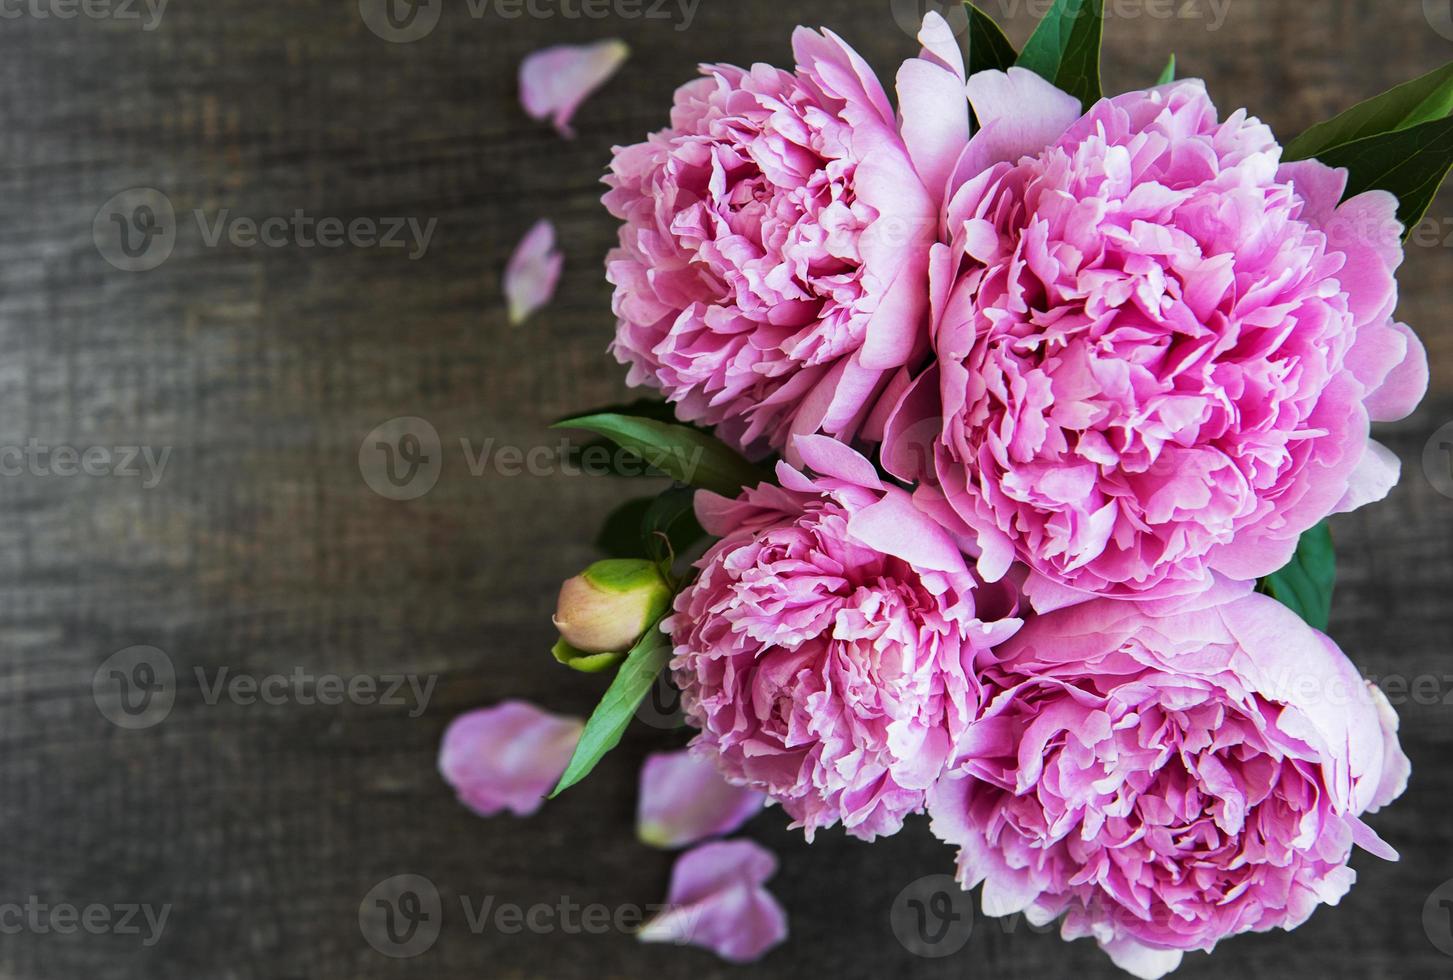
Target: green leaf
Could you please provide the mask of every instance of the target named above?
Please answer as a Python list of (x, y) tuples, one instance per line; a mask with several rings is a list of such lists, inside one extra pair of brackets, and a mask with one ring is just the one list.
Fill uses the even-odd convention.
[(1171, 53), (1167, 64), (1158, 78), (1156, 85), (1165, 85), (1175, 81), (1177, 65), (1175, 53)]
[(1331, 119), (1311, 127), (1286, 146), (1283, 157), (1289, 161), (1316, 157), (1326, 150), (1368, 137), (1397, 131), (1445, 118), (1453, 111), (1453, 61), (1443, 67), (1358, 104)]
[(1006, 70), (1014, 65), (1019, 56), (1009, 39), (992, 17), (973, 3), (966, 0), (965, 6), (968, 14), (968, 72), (970, 76), (984, 70)]
[(602, 699), (588, 720), (567, 767), (550, 796), (555, 797), (587, 776), (604, 756), (618, 744), (637, 707), (650, 690), (654, 681), (671, 657), (671, 640), (659, 629), (659, 619), (646, 632), (629, 653)]
[(672, 557), (682, 555), (704, 537), (706, 533), (695, 517), (694, 506), (695, 490), (689, 487), (675, 487), (666, 491), (651, 502), (643, 516), (639, 529), (649, 556), (660, 564)]
[(1320, 153), (1318, 159), (1330, 167), (1346, 167), (1350, 172), (1345, 196), (1349, 198), (1369, 190), (1378, 189), (1389, 191), (1399, 199), (1398, 218), (1404, 227), (1404, 240), (1412, 232), (1424, 215), (1453, 163), (1453, 118), (1425, 122), (1402, 130), (1365, 137)]
[(565, 420), (554, 424), (558, 428), (580, 428), (605, 436), (624, 448), (640, 453), (650, 465), (682, 483), (711, 490), (729, 496), (735, 496), (744, 485), (758, 483), (768, 476), (713, 436), (690, 427), (641, 417), (615, 414), (595, 414)]
[(1302, 535), (1291, 563), (1259, 582), (1258, 590), (1273, 597), (1294, 611), (1313, 627), (1325, 631), (1328, 625), (1336, 574), (1335, 549), (1328, 524), (1324, 521)]
[(1031, 70), (1062, 90), (1077, 97), (1085, 109), (1102, 97), (1100, 77), (1100, 53), (1103, 23), (1103, 0), (1055, 0), (1054, 6), (1045, 16), (1027, 42), (1016, 63), (1020, 67)]
[[(626, 403), (619, 403), (593, 409), (583, 414), (590, 415), (598, 415), (611, 414), (654, 419), (662, 422), (682, 424), (676, 419), (673, 406), (664, 400), (655, 398), (642, 398)], [(578, 417), (580, 413), (571, 414), (552, 421), (551, 426), (555, 427), (567, 422), (572, 418)]]
[(557, 662), (583, 673), (598, 673), (620, 664), (625, 658), (624, 654), (613, 652), (591, 654), (577, 649), (561, 637), (551, 651)]
[(654, 498), (643, 497), (630, 500), (619, 506), (608, 515), (594, 542), (597, 548), (610, 558), (650, 558), (651, 554), (643, 539), (641, 530), (645, 519), (654, 502)]

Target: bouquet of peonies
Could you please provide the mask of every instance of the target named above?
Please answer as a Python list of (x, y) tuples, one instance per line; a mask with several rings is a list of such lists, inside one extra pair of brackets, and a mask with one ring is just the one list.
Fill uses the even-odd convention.
[(1404, 230), (1418, 223), (1453, 159), (1453, 65), (1364, 103), (1283, 145), (1245, 110), (1222, 116), (1199, 81), (1174, 79), (1174, 59), (1156, 87), (1107, 98), (1099, 87), (1100, 3), (1060, 0), (1021, 52), (974, 6), (956, 27), (934, 12), (923, 21), (920, 53), (897, 70), (897, 109), (864, 61), (832, 32), (796, 31), (794, 69), (710, 65), (677, 92), (667, 128), (613, 154), (604, 205), (624, 224), (606, 264), (618, 326), (612, 350), (630, 379), (665, 396), (561, 422), (612, 440), (677, 485), (612, 514), (602, 541), (613, 555), (563, 585), (557, 616), (562, 664), (615, 677), (586, 723), (513, 702), (460, 718), (444, 740), (441, 770), (475, 810), (524, 814), (581, 779), (615, 743), (664, 670), (680, 693), (691, 749), (652, 756), (641, 775), (639, 836), (654, 846), (681, 848), (667, 909), (640, 938), (696, 942), (732, 960), (752, 960), (786, 936), (785, 913), (763, 886), (776, 862), (752, 841), (710, 842), (774, 803), (807, 835), (834, 826), (870, 842), (926, 811), (933, 834), (958, 847), (957, 877), (992, 917), (1015, 913), (1098, 943), (1125, 971), (1151, 979), (1235, 933), (1294, 927), (1350, 889), (1352, 847), (1396, 859), (1364, 818), (1401, 795), (1410, 772), (1390, 705), (1325, 634), (1335, 561), (1325, 519), (1385, 497), (1400, 465), (1368, 429), (1412, 412), (1428, 382), (1418, 337), (1394, 317)]

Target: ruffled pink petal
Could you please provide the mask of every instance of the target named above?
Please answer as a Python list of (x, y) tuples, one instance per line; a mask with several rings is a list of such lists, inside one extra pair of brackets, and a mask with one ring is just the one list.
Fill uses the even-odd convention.
[(1397, 421), (1412, 413), (1427, 392), (1429, 381), (1429, 370), (1425, 348), (1414, 332), (1405, 324), (1394, 322), (1389, 327), (1402, 338), (1405, 346), (1403, 353), (1378, 387), (1369, 394), (1365, 400), (1370, 419), (1381, 422)]
[(905, 61), (897, 74), (897, 88), (902, 119), (901, 133), (918, 174), (936, 202), (941, 204), (947, 189), (947, 182), (970, 137), (968, 103), (966, 97), (964, 67), (951, 28), (938, 12), (928, 11), (919, 35), (924, 50), (919, 58)]
[(786, 912), (762, 885), (776, 872), (776, 859), (761, 846), (748, 840), (706, 844), (683, 854), (676, 863), (667, 900), (669, 908), (642, 928), (637, 937), (644, 942), (663, 942), (696, 945), (710, 950), (729, 962), (742, 963), (755, 961), (787, 937)]
[(526, 57), (520, 66), (519, 81), (521, 102), (527, 113), (536, 120), (550, 118), (557, 131), (568, 139), (575, 135), (569, 123), (581, 103), (616, 72), (631, 53), (626, 42), (613, 39), (586, 45), (558, 45), (537, 51)]
[(563, 256), (555, 247), (555, 231), (549, 219), (541, 219), (534, 225), (517, 246), (506, 266), (503, 279), (503, 290), (506, 298), (510, 323), (515, 326), (523, 323), (529, 316), (549, 302), (555, 293), (563, 266)]
[(1081, 117), (1080, 101), (1027, 69), (1013, 67), (1006, 72), (994, 70), (979, 72), (967, 81), (967, 93), (981, 128), (972, 141), (971, 152), (977, 164), (974, 173), (1000, 162), (1014, 163), (1024, 156), (1037, 154), (1056, 141)]
[(482, 816), (492, 816), (507, 809), (519, 816), (527, 816), (537, 811), (564, 771), (584, 726), (579, 719), (554, 715), (523, 701), (507, 701), (490, 708), (477, 710), (457, 718), (446, 731), (437, 764), (445, 780), (455, 789), (461, 801)]
[(679, 848), (707, 838), (731, 833), (762, 809), (767, 797), (758, 791), (728, 783), (710, 761), (683, 750), (671, 753), (655, 753), (648, 757), (641, 771), (637, 819), (637, 835), (644, 843), (663, 848)]

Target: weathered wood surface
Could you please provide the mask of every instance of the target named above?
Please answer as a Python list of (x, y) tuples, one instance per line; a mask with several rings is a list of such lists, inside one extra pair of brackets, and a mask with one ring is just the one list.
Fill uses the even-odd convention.
[[(417, 43), (387, 44), (365, 28), (356, 3), (173, 0), (152, 32), (137, 21), (21, 16), (0, 21), (0, 443), (172, 449), (163, 479), (28, 474), (0, 479), (0, 902), (172, 906), (159, 943), (128, 935), (0, 934), (0, 976), (27, 978), (702, 977), (1114, 977), (1095, 949), (981, 920), (964, 951), (941, 960), (911, 956), (890, 930), (890, 903), (910, 881), (947, 870), (951, 854), (919, 825), (871, 848), (829, 832), (810, 848), (767, 816), (749, 830), (784, 859), (772, 887), (790, 911), (793, 939), (751, 970), (735, 970), (698, 951), (642, 946), (626, 935), (472, 931), (459, 903), (647, 905), (663, 897), (671, 858), (633, 843), (634, 771), (645, 752), (682, 738), (639, 725), (591, 780), (529, 821), (481, 821), (456, 804), (433, 770), (438, 737), (453, 715), (510, 696), (585, 713), (596, 687), (549, 660), (554, 587), (589, 559), (594, 524), (629, 487), (577, 475), (472, 476), (459, 445), (554, 446), (542, 420), (623, 395), (621, 373), (603, 353), (611, 328), (601, 260), (614, 235), (596, 184), (610, 147), (661, 125), (672, 89), (702, 60), (786, 62), (793, 24), (831, 25), (886, 71), (915, 47), (894, 20), (914, 3), (703, 0), (690, 20), (479, 17), (450, 0), (435, 31)], [(1384, 429), (1406, 472), (1388, 503), (1336, 521), (1343, 571), (1333, 632), (1370, 675), (1437, 678), (1403, 709), (1404, 740), (1417, 772), (1406, 798), (1374, 823), (1405, 857), (1396, 865), (1358, 858), (1363, 880), (1346, 901), (1294, 934), (1240, 938), (1184, 966), (1183, 977), (1435, 977), (1453, 973), (1453, 928), (1422, 916), (1430, 894), (1453, 873), (1453, 649), (1453, 503), (1423, 473), (1424, 445), (1453, 415), (1453, 254), (1440, 243), (1413, 248), (1403, 275), (1403, 311), (1433, 352), (1434, 391), (1415, 417)], [(1420, 0), (1303, 3), (1283, 0), (1124, 2), (1107, 32), (1108, 85), (1150, 82), (1174, 48), (1184, 73), (1204, 76), (1223, 108), (1250, 106), (1285, 134), (1453, 56), (1453, 30)], [(624, 36), (636, 52), (624, 71), (580, 113), (572, 143), (522, 116), (513, 77), (522, 55), (549, 42)], [(404, 249), (207, 246), (191, 212), (207, 215), (437, 219), (427, 253), (413, 261)], [(404, 706), (209, 703), (193, 671), (234, 673), (438, 676), (421, 718)], [(359, 442), (376, 424), (401, 415), (428, 419), (446, 450), (437, 486), (421, 499), (395, 503), (372, 492), (359, 473)], [(163, 190), (180, 219), (174, 254), (144, 275), (113, 269), (93, 243), (92, 220), (112, 194), (141, 185)], [(107, 722), (92, 696), (92, 675), (110, 654), (141, 643), (165, 650), (180, 677), (174, 707), (163, 723), (133, 732)], [(443, 934), (426, 954), (394, 961), (364, 942), (357, 910), (376, 883), (403, 872), (428, 876), (443, 897)], [(544, 214), (560, 227), (568, 264), (558, 300), (526, 328), (505, 325), (498, 273), (518, 235)], [(1028, 35), (1034, 0), (989, 0), (1019, 42)], [(1431, 212), (1443, 235), (1453, 232), (1453, 197), (1443, 195)]]

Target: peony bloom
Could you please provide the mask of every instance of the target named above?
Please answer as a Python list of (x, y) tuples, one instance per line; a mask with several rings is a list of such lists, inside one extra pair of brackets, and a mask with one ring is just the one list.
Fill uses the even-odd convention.
[(1143, 978), (1158, 977), (1178, 966), (1183, 950), (1211, 950), (1220, 939), (1242, 932), (1297, 927), (1322, 903), (1335, 904), (1356, 879), (1347, 862), (1354, 843), (1388, 860), (1397, 857), (1359, 818), (1401, 794), (1410, 768), (1398, 745), (1393, 710), (1331, 642), (1273, 599), (1249, 595), (1164, 616), (1150, 615), (1142, 604), (1098, 599), (1036, 618), (986, 658), (982, 679), (987, 708), (961, 740), (955, 765), (928, 797), (933, 831), (959, 848), (959, 879), (966, 889), (982, 882), (985, 914), (1023, 913), (1039, 925), (1063, 915), (1063, 937), (1093, 936), (1121, 967)]
[(936, 366), (914, 381), (888, 425), (885, 466), (904, 479), (925, 479), (934, 512), (970, 546), (984, 578), (995, 581), (1017, 557), (1032, 570), (1024, 590), (1041, 611), (1094, 595), (1122, 598), (1192, 595), (1218, 579), (1251, 580), (1287, 564), (1300, 534), (1322, 519), (1383, 497), (1398, 478), (1398, 460), (1369, 437), (1369, 421), (1401, 418), (1419, 402), (1428, 381), (1423, 349), (1411, 331), (1391, 318), (1397, 295), (1394, 272), (1402, 258), (1393, 196), (1371, 191), (1339, 204), (1347, 176), (1314, 161), (1284, 164), (1271, 130), (1239, 110), (1222, 122), (1199, 81), (1187, 81), (1102, 101), (1078, 121), (1075, 101), (1022, 69), (977, 74), (968, 93), (983, 127), (970, 144), (944, 217), (953, 245), (935, 245), (931, 268)]
[(615, 149), (604, 203), (625, 224), (606, 264), (619, 323), (612, 353), (630, 367), (628, 383), (660, 388), (685, 419), (719, 427), (718, 434), (752, 456), (788, 447), (792, 433), (827, 432), (848, 439), (868, 425), (878, 397), (903, 367), (927, 353), (927, 261), (948, 176), (969, 138), (962, 58), (948, 24), (932, 12), (919, 35), (925, 50), (898, 72), (902, 126), (869, 66), (835, 34), (799, 28), (794, 35), (795, 73), (757, 64), (749, 70), (725, 65), (703, 66), (704, 77), (677, 90), (670, 126), (636, 145)]
[(712, 758), (730, 781), (763, 790), (811, 835), (840, 821), (849, 833), (868, 840), (898, 831), (905, 816), (922, 809), (925, 792), (942, 773), (954, 743), (979, 711), (979, 690), (971, 667), (975, 655), (1013, 634), (1018, 600), (1010, 586), (981, 586), (946, 533), (914, 507), (907, 492), (882, 485), (869, 461), (825, 436), (798, 437), (796, 449), (818, 476), (808, 477), (784, 463), (779, 466), (780, 487), (764, 484), (733, 500), (699, 493), (698, 515), (707, 531), (724, 536), (698, 564), (701, 576), (678, 599), (664, 627), (674, 636), (672, 667), (688, 722), (700, 730), (691, 748)]

